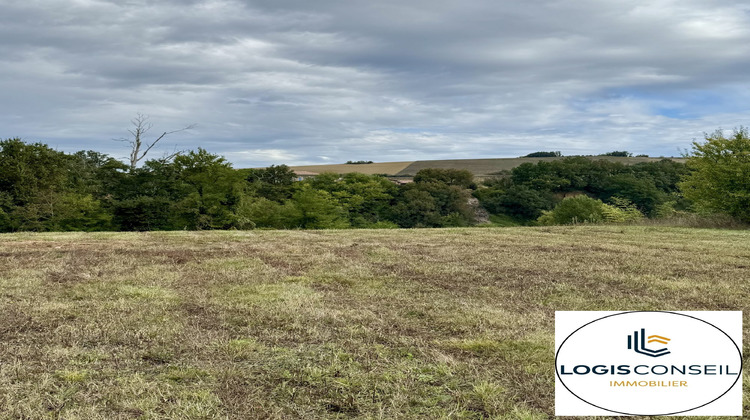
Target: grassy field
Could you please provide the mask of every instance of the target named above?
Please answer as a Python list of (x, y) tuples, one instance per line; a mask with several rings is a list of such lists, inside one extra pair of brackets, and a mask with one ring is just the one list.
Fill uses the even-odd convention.
[[(554, 414), (554, 310), (738, 310), (750, 307), (750, 232), (734, 230), (585, 226), (581, 227), (394, 230), (18, 234), (0, 235), (0, 419), (114, 419), (391, 418), (548, 419)], [(750, 413), (750, 379), (744, 373), (745, 413)], [(748, 355), (748, 311), (744, 320), (744, 352)]]
[[(322, 165), (292, 166), (292, 170), (301, 170), (318, 173), (325, 172), (344, 173), (355, 172), (367, 174), (384, 174), (394, 176), (413, 177), (419, 170), (429, 168), (452, 169), (463, 169), (468, 170), (478, 177), (485, 177), (504, 170), (510, 170), (524, 163), (534, 163), (542, 161), (550, 161), (564, 159), (560, 157), (551, 157), (549, 158), (508, 158), (474, 159), (430, 160), (403, 162), (378, 162), (370, 164), (336, 164)], [(662, 158), (636, 157), (605, 157), (595, 156), (590, 159), (606, 160), (628, 164), (634, 164), (644, 162), (656, 162)], [(684, 158), (669, 158), (679, 162), (685, 162)]]

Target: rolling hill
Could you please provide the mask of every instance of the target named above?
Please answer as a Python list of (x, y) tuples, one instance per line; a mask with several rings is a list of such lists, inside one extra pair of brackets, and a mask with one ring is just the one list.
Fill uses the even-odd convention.
[[(478, 177), (486, 177), (503, 170), (510, 170), (524, 163), (530, 162), (549, 161), (562, 159), (565, 157), (551, 157), (547, 158), (499, 158), (477, 159), (429, 160), (394, 162), (378, 162), (370, 164), (339, 164), (291, 166), (292, 170), (319, 173), (323, 172), (346, 173), (354, 172), (368, 174), (383, 174), (394, 177), (413, 177), (419, 170), (429, 168), (456, 169), (463, 169), (468, 170)], [(662, 157), (628, 157), (590, 156), (589, 159), (616, 161), (628, 164), (634, 164), (643, 162), (660, 161)], [(675, 158), (669, 157), (668, 159), (683, 162), (685, 158)]]

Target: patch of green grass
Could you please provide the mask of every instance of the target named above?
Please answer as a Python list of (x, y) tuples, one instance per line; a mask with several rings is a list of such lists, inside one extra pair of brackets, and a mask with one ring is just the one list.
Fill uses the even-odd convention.
[(63, 370), (55, 372), (55, 377), (60, 380), (65, 382), (72, 383), (81, 383), (85, 382), (88, 378), (90, 373), (84, 370)]
[(308, 287), (298, 283), (263, 283), (259, 284), (250, 284), (233, 286), (218, 289), (215, 298), (217, 302), (240, 305), (257, 305), (262, 306), (270, 304), (277, 304), (295, 306), (303, 305), (313, 302), (317, 297), (316, 292)]
[(552, 336), (546, 337), (529, 338), (517, 340), (496, 340), (484, 338), (476, 339), (467, 339), (447, 342), (445, 347), (461, 350), (483, 358), (498, 358), (514, 365), (523, 367), (529, 373), (538, 373), (546, 371), (553, 363), (553, 355), (550, 349), (554, 347), (554, 340)]

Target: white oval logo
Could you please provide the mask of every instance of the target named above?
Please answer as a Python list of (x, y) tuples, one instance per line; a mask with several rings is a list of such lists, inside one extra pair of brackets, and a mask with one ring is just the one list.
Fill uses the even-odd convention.
[(742, 356), (740, 348), (728, 334), (714, 325), (695, 316), (672, 312), (643, 312), (618, 313), (602, 317), (581, 326), (565, 338), (558, 348), (555, 359), (557, 377), (568, 391), (589, 405), (615, 413), (627, 415), (667, 415), (687, 412), (707, 405), (719, 399), (735, 386), (741, 376)]

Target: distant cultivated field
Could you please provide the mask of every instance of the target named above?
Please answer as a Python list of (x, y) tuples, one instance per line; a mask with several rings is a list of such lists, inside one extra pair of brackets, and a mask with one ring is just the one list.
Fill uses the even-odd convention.
[[(554, 310), (737, 310), (750, 308), (750, 232), (654, 227), (584, 227), (391, 230), (20, 234), (0, 235), (0, 419), (109, 419), (384, 418), (548, 419), (554, 412)], [(744, 375), (745, 414), (750, 413), (750, 380)], [(744, 313), (744, 355), (748, 355), (750, 321)]]
[[(404, 162), (387, 162), (368, 164), (341, 164), (323, 165), (291, 166), (295, 170), (301, 170), (319, 173), (324, 172), (346, 173), (353, 172), (368, 174), (383, 174), (408, 177), (414, 176), (419, 170), (429, 168), (454, 169), (463, 169), (468, 170), (477, 176), (487, 176), (503, 170), (510, 170), (524, 163), (535, 163), (541, 161), (550, 161), (564, 159), (560, 158), (511, 158), (477, 159), (431, 160)], [(658, 161), (663, 158), (630, 157), (597, 157), (590, 157), (590, 159), (605, 160), (620, 162), (627, 164), (634, 164), (642, 162)], [(669, 158), (676, 161), (683, 162), (684, 158)]]
[(368, 164), (342, 164), (320, 165), (298, 166), (291, 166), (293, 170), (309, 171), (318, 173), (327, 172), (332, 172), (341, 174), (353, 172), (368, 174), (380, 174), (395, 175), (414, 162), (412, 160), (407, 162), (383, 162)]

